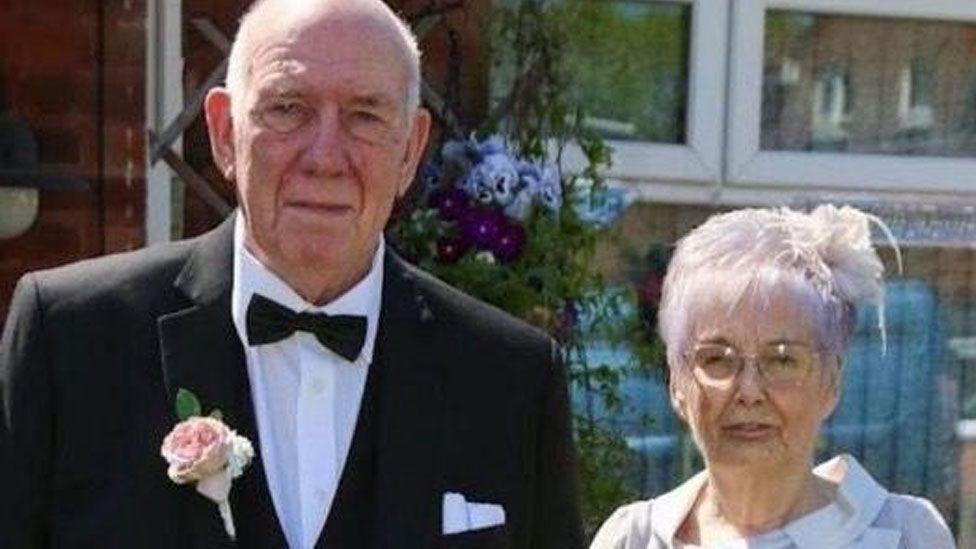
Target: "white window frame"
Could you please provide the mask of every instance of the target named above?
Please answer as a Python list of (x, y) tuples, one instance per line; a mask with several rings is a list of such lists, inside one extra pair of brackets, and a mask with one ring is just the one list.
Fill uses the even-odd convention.
[[(167, 124), (181, 112), (184, 105), (182, 78), (184, 65), (182, 42), (182, 0), (151, 0), (147, 3), (146, 116), (147, 128), (158, 135), (162, 133)], [(152, 165), (149, 158), (151, 147), (146, 145), (146, 161), (147, 168), (145, 234), (146, 245), (170, 241), (174, 218), (172, 199), (173, 180), (177, 177), (166, 163), (161, 160)], [(173, 149), (180, 150), (182, 146), (182, 137), (172, 143)]]
[[(606, 144), (612, 149), (612, 166), (605, 173), (611, 179), (627, 182), (665, 181), (668, 186), (675, 184), (697, 187), (693, 194), (698, 195), (718, 184), (722, 176), (722, 160), (728, 33), (728, 2), (724, 0), (650, 0), (650, 3), (691, 5), (692, 13), (691, 19), (685, 130), (686, 144), (665, 144), (635, 141), (606, 140)], [(567, 147), (563, 160), (564, 170), (577, 171), (585, 165), (583, 156), (578, 149)]]
[(807, 192), (816, 189), (828, 190), (939, 193), (976, 193), (976, 159), (816, 152), (760, 151), (762, 72), (763, 68), (765, 15), (771, 9), (843, 15), (872, 16), (882, 18), (930, 19), (957, 22), (976, 22), (976, 2), (964, 0), (736, 0), (733, 7), (730, 49), (726, 179), (728, 187), (776, 188)]

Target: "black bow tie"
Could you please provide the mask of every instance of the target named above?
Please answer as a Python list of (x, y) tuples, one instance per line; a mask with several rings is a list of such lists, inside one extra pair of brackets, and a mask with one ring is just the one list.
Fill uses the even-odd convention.
[(358, 357), (365, 341), (367, 324), (367, 317), (346, 315), (329, 315), (322, 313), (295, 312), (259, 294), (254, 294), (248, 306), (246, 316), (246, 329), (249, 346), (255, 346), (273, 343), (286, 339), (297, 331), (313, 333), (321, 344), (350, 362)]

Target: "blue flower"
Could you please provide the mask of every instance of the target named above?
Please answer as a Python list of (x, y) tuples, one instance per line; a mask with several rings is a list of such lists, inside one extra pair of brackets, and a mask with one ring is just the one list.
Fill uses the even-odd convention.
[(513, 200), (508, 205), (504, 206), (504, 212), (506, 216), (523, 222), (527, 220), (531, 213), (534, 200), (534, 195), (530, 187), (524, 184), (520, 184)]
[(491, 155), (500, 154), (511, 156), (508, 151), (503, 138), (497, 135), (493, 135), (488, 137), (478, 145), (478, 149), (483, 158)]
[(543, 207), (554, 213), (558, 213), (563, 201), (561, 181), (557, 169), (551, 165), (544, 165), (540, 171), (540, 176), (536, 185), (535, 194), (537, 202)]
[(591, 185), (580, 186), (580, 191), (573, 200), (574, 208), (582, 221), (600, 226), (608, 226), (615, 222), (629, 206), (633, 200), (633, 196), (626, 189), (618, 187), (605, 188), (594, 198)]
[(478, 201), (484, 204), (494, 203), (504, 207), (512, 202), (518, 189), (519, 179), (515, 165), (506, 154), (492, 154), (487, 156), (478, 164), (473, 169), (464, 182), (464, 188), (467, 193)]
[(482, 156), (477, 142), (472, 139), (464, 139), (462, 140), (453, 140), (445, 142), (441, 150), (441, 160), (445, 172), (457, 174), (466, 174), (475, 165), (481, 161)]
[(440, 186), (442, 173), (441, 167), (437, 164), (433, 162), (426, 162), (421, 166), (418, 179), (421, 186), (421, 190), (425, 195), (430, 193), (435, 189)]

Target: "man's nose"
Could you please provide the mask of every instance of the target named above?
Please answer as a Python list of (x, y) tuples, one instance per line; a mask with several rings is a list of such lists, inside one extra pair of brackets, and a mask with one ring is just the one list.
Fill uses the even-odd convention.
[(301, 170), (309, 176), (336, 176), (344, 174), (348, 166), (346, 147), (346, 137), (343, 131), (340, 115), (337, 109), (326, 109), (321, 114), (303, 149), (301, 157)]

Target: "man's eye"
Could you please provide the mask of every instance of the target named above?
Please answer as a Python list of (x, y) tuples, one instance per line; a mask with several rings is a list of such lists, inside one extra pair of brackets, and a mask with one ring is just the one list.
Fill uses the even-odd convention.
[(301, 127), (311, 118), (310, 111), (307, 106), (299, 102), (291, 101), (283, 101), (270, 104), (267, 108), (262, 111), (261, 118), (265, 125), (273, 130), (285, 133), (293, 131)]
[(381, 122), (383, 121), (382, 117), (375, 113), (376, 112), (362, 110), (358, 110), (353, 112), (353, 116), (356, 120), (360, 121), (369, 122)]
[(388, 141), (394, 132), (393, 127), (387, 115), (381, 112), (369, 109), (362, 109), (356, 108), (345, 112), (343, 116), (346, 129), (355, 137), (364, 141), (376, 143)]

